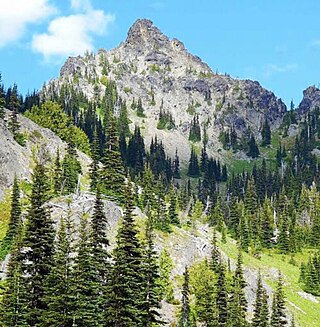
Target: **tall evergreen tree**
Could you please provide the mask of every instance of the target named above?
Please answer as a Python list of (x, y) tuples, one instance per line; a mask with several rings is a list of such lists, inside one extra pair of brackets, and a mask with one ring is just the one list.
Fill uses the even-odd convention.
[(106, 316), (108, 326), (123, 327), (138, 327), (142, 326), (146, 316), (146, 312), (142, 309), (145, 304), (145, 282), (143, 276), (143, 253), (142, 248), (137, 236), (137, 231), (135, 226), (132, 212), (133, 210), (133, 205), (132, 186), (130, 181), (126, 188), (126, 206), (122, 224), (118, 231), (116, 248), (113, 253), (114, 265), (113, 264), (109, 305), (107, 309)]
[(62, 178), (63, 180), (62, 171), (62, 167), (61, 163), (60, 152), (59, 148), (57, 148), (56, 157), (54, 167), (53, 185), (53, 189), (54, 195), (58, 195), (61, 194), (62, 186)]
[(228, 294), (226, 282), (225, 269), (224, 265), (221, 263), (219, 268), (218, 277), (216, 285), (217, 294), (216, 295), (216, 303), (218, 318), (219, 327), (223, 327), (227, 326), (228, 320)]
[(10, 250), (13, 239), (14, 239), (17, 232), (21, 217), (20, 190), (18, 180), (16, 176), (15, 176), (12, 190), (11, 199), (11, 203), (10, 218), (9, 222), (8, 229), (7, 231), (1, 247), (3, 250), (3, 246), (7, 248), (7, 250)]
[(23, 273), (22, 269), (23, 257), (21, 253), (23, 245), (23, 236), (22, 232), (23, 230), (22, 221), (20, 221), (15, 238), (13, 248), (8, 265), (6, 278), (3, 285), (3, 290), (0, 309), (0, 325), (6, 327), (26, 327), (30, 326), (27, 322), (26, 297), (26, 293), (27, 291), (25, 283), (23, 281)]
[(75, 283), (75, 290), (76, 298), (74, 320), (73, 324), (79, 327), (101, 327), (105, 325), (101, 323), (104, 314), (101, 310), (99, 294), (100, 284), (96, 277), (95, 259), (92, 254), (92, 242), (90, 236), (89, 226), (87, 217), (84, 214), (81, 218), (80, 225), (78, 247), (78, 254), (75, 261), (74, 273)]
[(190, 305), (190, 298), (189, 300), (190, 295), (189, 284), (189, 274), (188, 269), (186, 266), (185, 269), (183, 276), (184, 276), (184, 280), (182, 288), (182, 292), (181, 309), (179, 320), (178, 327), (191, 327), (192, 325), (192, 321)]
[(277, 287), (274, 293), (273, 297), (272, 310), (270, 327), (280, 327), (287, 326), (287, 322), (285, 310), (285, 297), (283, 289), (283, 281), (281, 273), (279, 272)]
[(91, 161), (89, 170), (90, 174), (90, 188), (92, 191), (96, 190), (98, 182), (99, 182), (99, 169), (100, 149), (100, 144), (97, 132), (97, 129), (94, 130), (92, 145), (91, 143), (91, 157), (92, 161)]
[(256, 294), (256, 297), (253, 315), (252, 323), (252, 327), (268, 327), (269, 325), (269, 317), (268, 300), (266, 291), (262, 284), (262, 281), (260, 271), (258, 275)]
[(125, 178), (125, 174), (120, 152), (119, 147), (119, 143), (115, 124), (115, 120), (112, 115), (108, 124), (107, 135), (107, 139), (105, 147), (104, 155), (102, 159), (103, 166), (100, 172), (100, 175), (104, 193), (114, 197), (120, 201), (123, 201), (123, 186)]
[(28, 324), (40, 327), (43, 313), (48, 308), (44, 299), (45, 281), (50, 272), (52, 266), (54, 249), (53, 244), (55, 234), (53, 225), (47, 205), (49, 187), (45, 167), (41, 162), (37, 162), (34, 171), (32, 178), (32, 190), (30, 198), (30, 207), (27, 214), (27, 223), (24, 240), (24, 245), (26, 249), (24, 252), (24, 261), (23, 270), (24, 282), (27, 288), (26, 307), (28, 311), (27, 320)]
[(162, 321), (160, 319), (160, 315), (158, 311), (160, 307), (160, 301), (162, 300), (160, 282), (160, 278), (158, 260), (157, 254), (154, 248), (154, 235), (152, 223), (152, 219), (148, 218), (146, 229), (146, 244), (144, 266), (144, 273), (143, 271), (145, 286), (145, 296), (143, 308), (143, 311), (145, 311), (145, 315), (143, 319), (143, 326), (146, 327), (158, 326), (162, 325)]
[(193, 177), (199, 177), (200, 175), (200, 171), (197, 154), (195, 152), (194, 148), (192, 148), (189, 162), (188, 171), (188, 176)]
[(74, 243), (74, 227), (71, 218), (70, 209), (66, 218), (61, 218), (59, 229), (57, 233), (57, 238), (55, 244), (54, 260), (52, 264), (52, 268), (45, 282), (45, 291), (44, 300), (47, 304), (47, 308), (42, 317), (42, 326), (63, 327), (72, 327), (75, 317), (75, 305), (77, 300), (75, 292), (75, 285), (73, 277), (73, 266), (72, 253), (74, 250), (73, 241)]
[(271, 131), (270, 126), (267, 119), (265, 119), (262, 129), (261, 133), (262, 139), (261, 145), (264, 146), (266, 146), (270, 145), (271, 141)]

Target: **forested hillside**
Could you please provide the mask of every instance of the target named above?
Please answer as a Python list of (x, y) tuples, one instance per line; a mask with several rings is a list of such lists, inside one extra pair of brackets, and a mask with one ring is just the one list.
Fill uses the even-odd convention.
[[(17, 85), (7, 88), (0, 82), (0, 191), (0, 253), (1, 269), (0, 296), (0, 326), (104, 326), (131, 327), (172, 326), (242, 327), (319, 326), (320, 266), (320, 214), (319, 171), (320, 111), (317, 100), (318, 88), (309, 88), (298, 109), (292, 104), (288, 112), (280, 100), (254, 82), (233, 80), (227, 76), (212, 73), (209, 67), (188, 53), (177, 40), (171, 42), (148, 21), (140, 21), (132, 27), (124, 44), (109, 53), (89, 54), (84, 58), (72, 58), (69, 62), (82, 61), (77, 72), (72, 64), (63, 67), (61, 80), (51, 82), (40, 91), (24, 96), (20, 95)], [(199, 79), (183, 92), (198, 92), (179, 108), (169, 105), (174, 92), (150, 90), (148, 105), (144, 96), (136, 97), (137, 89), (125, 90), (125, 83), (131, 75), (130, 85), (136, 84), (135, 73), (143, 83), (152, 83), (152, 74), (158, 74), (158, 79), (174, 73), (184, 80), (189, 63), (207, 70), (197, 72), (208, 85), (208, 93), (204, 93)], [(170, 50), (172, 65), (164, 63), (161, 53), (155, 52), (146, 59), (144, 51), (137, 67), (119, 74), (115, 70), (128, 52), (133, 53), (143, 43), (157, 45), (162, 42), (166, 48), (175, 44), (180, 50)], [(220, 95), (210, 91), (215, 80), (229, 82), (222, 102), (217, 101)], [(184, 67), (175, 67), (176, 59), (171, 51), (183, 51)], [(162, 62), (144, 74), (139, 71), (155, 60)], [(99, 59), (99, 72), (95, 72), (94, 62)], [(205, 98), (196, 102), (200, 93)], [(114, 57), (112, 65), (106, 58)], [(162, 65), (170, 65), (165, 72)], [(176, 97), (183, 100), (182, 92)]]

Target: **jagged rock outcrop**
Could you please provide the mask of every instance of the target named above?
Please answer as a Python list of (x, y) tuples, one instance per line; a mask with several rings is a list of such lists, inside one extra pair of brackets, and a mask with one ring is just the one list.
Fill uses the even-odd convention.
[[(207, 146), (208, 152), (216, 155), (221, 152), (222, 147), (219, 141), (220, 132), (234, 126), (239, 135), (249, 130), (256, 134), (260, 138), (259, 129), (266, 118), (274, 129), (278, 127), (286, 110), (284, 103), (273, 94), (265, 89), (256, 81), (234, 79), (228, 76), (215, 73), (200, 58), (189, 53), (181, 41), (175, 39), (169, 40), (150, 20), (142, 19), (136, 21), (129, 31), (126, 40), (113, 50), (99, 50), (97, 54), (88, 54), (84, 57), (77, 57), (69, 58), (61, 69), (59, 79), (52, 80), (43, 92), (44, 96), (52, 88), (58, 93), (62, 84), (71, 83), (77, 89), (82, 91), (90, 98), (104, 95), (105, 86), (101, 78), (105, 73), (104, 79), (116, 81), (119, 96), (130, 105), (133, 99), (141, 98), (146, 117), (141, 119), (132, 111), (130, 111), (132, 126), (135, 124), (143, 127), (143, 133), (148, 143), (155, 134), (162, 140), (169, 154), (173, 156), (177, 147), (182, 161), (189, 160), (190, 146), (188, 139), (191, 120), (195, 114), (199, 114), (199, 119), (202, 126), (206, 126), (209, 142)], [(174, 116), (176, 128), (170, 131), (156, 129), (160, 106)], [(103, 63), (107, 63), (107, 74)]]
[[(35, 159), (39, 151), (46, 152), (49, 157), (53, 158), (55, 156), (58, 146), (63, 156), (66, 145), (55, 133), (48, 129), (41, 127), (27, 118), (21, 115), (18, 116), (18, 120), (21, 126), (19, 131), (24, 134), (26, 139), (26, 145), (24, 146), (19, 145), (14, 139), (12, 134), (8, 129), (7, 122), (9, 118), (9, 111), (6, 110), (6, 114), (5, 119), (0, 119), (0, 200), (4, 197), (5, 191), (12, 186), (15, 174), (20, 180), (30, 181)], [(88, 165), (90, 160), (85, 154), (78, 152), (84, 174), (88, 169)]]
[(298, 108), (298, 113), (299, 115), (303, 115), (316, 108), (316, 107), (320, 107), (320, 89), (315, 87), (316, 86), (311, 86), (304, 90), (303, 93), (303, 98)]

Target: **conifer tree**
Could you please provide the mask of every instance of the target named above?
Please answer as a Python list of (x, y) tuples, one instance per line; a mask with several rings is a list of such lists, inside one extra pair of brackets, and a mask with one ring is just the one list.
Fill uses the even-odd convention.
[(21, 253), (23, 245), (23, 235), (22, 233), (23, 227), (21, 220), (18, 225), (10, 258), (8, 265), (6, 278), (4, 282), (0, 309), (0, 326), (13, 326), (26, 327), (31, 326), (27, 323), (26, 296), (27, 291), (26, 286), (23, 280), (23, 274), (22, 267), (23, 257)]
[(270, 126), (267, 119), (265, 119), (265, 121), (263, 125), (261, 133), (262, 139), (261, 145), (264, 146), (270, 145), (271, 141), (271, 131)]
[(78, 254), (75, 261), (74, 273), (76, 298), (74, 320), (73, 324), (79, 327), (91, 327), (95, 326), (100, 327), (105, 326), (102, 323), (104, 313), (101, 310), (99, 294), (100, 288), (100, 284), (96, 277), (95, 259), (92, 254), (92, 243), (90, 235), (88, 220), (84, 213), (81, 218), (80, 225), (78, 247)]
[(74, 250), (73, 241), (74, 243), (74, 227), (71, 218), (70, 208), (66, 218), (61, 218), (59, 229), (57, 233), (57, 237), (55, 246), (54, 259), (51, 270), (45, 282), (45, 291), (44, 300), (47, 306), (42, 318), (42, 326), (63, 327), (72, 326), (75, 316), (74, 308), (77, 300), (75, 293), (75, 283), (73, 277), (73, 264), (71, 255)]
[(243, 327), (247, 326), (246, 318), (247, 306), (247, 302), (244, 291), (244, 288), (246, 285), (243, 274), (243, 266), (241, 250), (239, 247), (238, 259), (237, 257), (237, 263), (233, 278), (232, 285), (231, 295), (229, 301), (228, 311), (229, 313), (228, 322), (228, 326)]
[(102, 159), (103, 166), (100, 172), (100, 176), (103, 188), (103, 192), (108, 195), (115, 197), (118, 201), (123, 201), (123, 186), (125, 178), (125, 174), (120, 152), (119, 147), (119, 143), (117, 134), (116, 130), (115, 121), (113, 116), (111, 116), (107, 131), (107, 139), (105, 147), (104, 155)]
[(189, 274), (188, 269), (186, 266), (185, 269), (183, 276), (184, 276), (184, 280), (182, 288), (181, 310), (180, 315), (178, 326), (179, 327), (189, 327), (193, 326), (192, 321), (190, 305), (190, 301), (189, 296), (190, 298), (189, 281)]
[(1, 247), (5, 246), (9, 250), (10, 250), (13, 239), (14, 239), (17, 232), (18, 227), (20, 223), (21, 213), (20, 192), (20, 190), (18, 180), (15, 175), (12, 191), (11, 198), (11, 203), (10, 218), (7, 232), (4, 239)]
[(253, 316), (252, 323), (252, 327), (268, 327), (269, 325), (269, 311), (268, 307), (267, 294), (265, 289), (262, 284), (262, 281), (260, 271), (258, 275), (256, 294), (256, 297)]
[(287, 323), (285, 309), (285, 297), (283, 289), (283, 282), (281, 273), (279, 272), (277, 287), (274, 293), (273, 297), (272, 310), (270, 327), (280, 327), (287, 326)]
[(200, 175), (200, 171), (197, 154), (195, 152), (194, 148), (192, 148), (189, 162), (188, 171), (188, 176), (193, 177), (199, 177)]
[(227, 326), (228, 320), (228, 294), (226, 282), (225, 269), (224, 265), (221, 263), (219, 269), (220, 267), (218, 274), (218, 279), (216, 285), (216, 303), (219, 327), (223, 327)]
[(255, 138), (253, 134), (252, 133), (248, 142), (248, 148), (247, 155), (252, 158), (257, 158), (260, 154), (260, 152), (255, 140)]
[(49, 185), (45, 167), (41, 162), (37, 162), (34, 171), (32, 178), (32, 190), (30, 200), (30, 207), (27, 214), (27, 223), (24, 240), (24, 245), (26, 249), (24, 252), (24, 263), (23, 268), (24, 282), (27, 287), (26, 298), (26, 307), (28, 311), (27, 318), (28, 325), (37, 326), (41, 323), (43, 312), (47, 307), (44, 299), (45, 281), (51, 270), (53, 259), (53, 243), (55, 234), (53, 224), (46, 203), (48, 199)]
[(150, 218), (148, 218), (146, 229), (146, 243), (144, 268), (143, 266), (144, 272), (143, 271), (145, 286), (145, 295), (143, 311), (145, 311), (145, 316), (143, 319), (143, 326), (147, 327), (158, 326), (162, 324), (159, 312), (157, 311), (160, 307), (160, 302), (162, 299), (161, 293), (160, 278), (158, 261), (157, 254), (154, 248), (154, 234), (153, 229), (152, 222)]
[(170, 303), (172, 303), (174, 299), (173, 289), (173, 285), (171, 280), (170, 278), (172, 269), (174, 268), (173, 262), (167, 250), (165, 248), (161, 253), (159, 259), (159, 267), (160, 281), (161, 297), (166, 301)]
[(56, 157), (54, 167), (53, 185), (53, 189), (54, 195), (58, 195), (61, 193), (62, 187), (62, 168), (60, 156), (60, 151), (58, 147), (56, 154)]
[(212, 270), (216, 273), (218, 273), (220, 269), (221, 259), (221, 254), (217, 245), (217, 238), (216, 231), (217, 230), (213, 229), (213, 235), (211, 245), (212, 245), (211, 258), (211, 266)]
[(98, 187), (96, 195), (93, 214), (91, 222), (91, 235), (90, 235), (92, 251), (92, 262), (94, 269), (94, 274), (91, 279), (98, 285), (98, 292), (96, 299), (98, 305), (100, 309), (99, 313), (96, 317), (96, 322), (102, 325), (104, 320), (103, 314), (106, 310), (106, 306), (108, 302), (108, 296), (110, 285), (110, 278), (111, 273), (110, 256), (107, 250), (109, 246), (109, 241), (106, 234), (108, 221), (104, 212), (104, 206), (99, 187)]
[(168, 218), (170, 222), (170, 223), (174, 224), (179, 225), (179, 217), (177, 207), (177, 198), (174, 187), (173, 182), (172, 181), (170, 185), (169, 195), (169, 199)]
[(89, 170), (90, 174), (90, 188), (92, 191), (96, 190), (99, 179), (99, 167), (100, 149), (100, 145), (96, 128), (95, 128), (93, 136), (93, 140), (91, 146), (91, 157), (92, 161), (91, 161)]
[(72, 142), (68, 142), (67, 152), (63, 160), (62, 165), (63, 172), (62, 173), (63, 193), (66, 194), (74, 193), (76, 189), (78, 181), (78, 177), (81, 172), (81, 165), (79, 161), (78, 162), (77, 153), (75, 147), (75, 146)]
[(143, 253), (140, 242), (137, 237), (137, 232), (132, 214), (133, 208), (132, 186), (130, 181), (126, 188), (126, 206), (122, 224), (118, 231), (116, 247), (113, 253), (114, 264), (112, 269), (111, 288), (109, 298), (109, 303), (106, 314), (107, 326), (137, 327), (141, 327), (146, 316), (146, 312), (142, 310), (145, 304), (145, 282), (143, 276)]

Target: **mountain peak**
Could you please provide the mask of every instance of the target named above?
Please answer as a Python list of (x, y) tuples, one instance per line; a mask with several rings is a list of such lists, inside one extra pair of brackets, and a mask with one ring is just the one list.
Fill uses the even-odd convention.
[(169, 38), (162, 33), (153, 23), (150, 19), (138, 19), (129, 29), (127, 38), (125, 42), (125, 45), (142, 47), (146, 45), (150, 45), (154, 47), (162, 47), (170, 42)]

